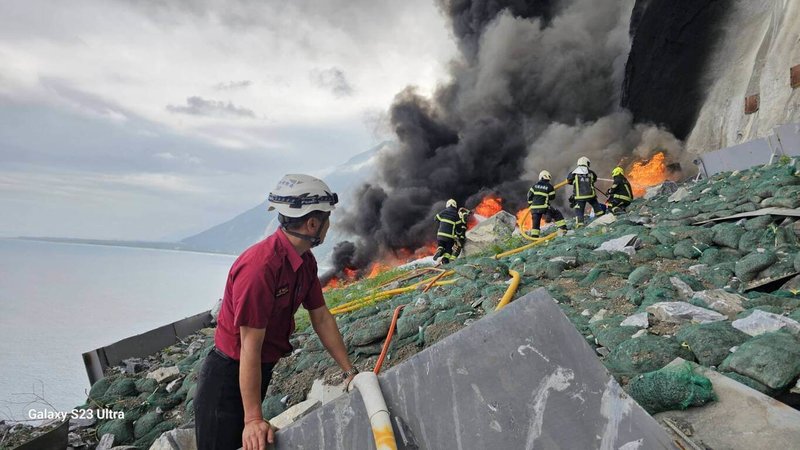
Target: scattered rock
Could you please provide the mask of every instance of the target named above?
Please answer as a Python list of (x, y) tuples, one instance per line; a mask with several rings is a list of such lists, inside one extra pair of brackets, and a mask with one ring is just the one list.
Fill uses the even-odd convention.
[(176, 429), (165, 432), (150, 446), (149, 450), (195, 450), (197, 449), (195, 437), (195, 432), (193, 428), (185, 428), (181, 429)]
[(599, 251), (620, 252), (628, 253), (628, 251), (624, 250), (627, 247), (633, 247), (637, 238), (637, 234), (630, 234), (624, 236), (606, 241), (601, 244), (595, 251)]
[(179, 368), (175, 366), (169, 367), (163, 367), (155, 370), (148, 373), (146, 377), (152, 379), (156, 380), (159, 384), (167, 383), (171, 381), (176, 379), (180, 374)]
[(647, 312), (654, 315), (657, 320), (665, 322), (674, 323), (692, 322), (697, 323), (705, 323), (723, 320), (727, 317), (714, 311), (689, 304), (685, 302), (658, 302), (646, 308)]
[(605, 214), (597, 218), (587, 225), (587, 228), (592, 228), (599, 227), (604, 225), (608, 225), (617, 221), (617, 217), (612, 214)]
[(501, 211), (478, 224), (466, 233), (466, 242), (463, 251), (464, 256), (470, 256), (491, 249), (497, 241), (501, 241), (511, 236), (516, 227), (516, 217), (508, 212)]
[(95, 450), (110, 450), (113, 446), (115, 438), (114, 434), (104, 434), (101, 438)]
[(291, 407), (276, 417), (270, 420), (271, 425), (278, 429), (284, 428), (307, 414), (321, 405), (321, 401), (314, 399), (310, 399), (299, 403)]
[(327, 384), (321, 379), (315, 379), (307, 396), (307, 400), (319, 400), (323, 405), (339, 397), (345, 393), (346, 389), (346, 385), (343, 383), (336, 385)]
[(681, 202), (687, 198), (691, 195), (691, 191), (684, 187), (680, 187), (673, 193), (668, 197), (668, 202)]
[(685, 300), (691, 298), (694, 292), (690, 286), (684, 281), (677, 277), (670, 277), (670, 282), (677, 291), (680, 297)]
[(592, 317), (589, 321), (589, 323), (592, 323), (605, 319), (609, 311), (605, 309), (600, 309), (597, 313), (592, 316)]
[(122, 360), (124, 367), (125, 373), (130, 374), (135, 374), (147, 370), (149, 366), (140, 358), (130, 358)]
[(756, 309), (751, 314), (744, 318), (735, 320), (731, 323), (733, 327), (751, 336), (756, 336), (786, 328), (796, 333), (800, 333), (800, 323), (794, 320), (784, 316)]
[(715, 289), (695, 292), (692, 298), (701, 300), (709, 308), (726, 315), (731, 321), (735, 318), (737, 314), (744, 310), (743, 304), (747, 299), (737, 294), (728, 292), (723, 289)]
[(166, 391), (169, 393), (173, 393), (175, 392), (181, 387), (183, 380), (182, 378), (176, 378), (176, 379), (170, 382), (166, 387)]
[(631, 326), (641, 328), (648, 328), (649, 324), (647, 312), (642, 312), (630, 316), (621, 322), (619, 326)]

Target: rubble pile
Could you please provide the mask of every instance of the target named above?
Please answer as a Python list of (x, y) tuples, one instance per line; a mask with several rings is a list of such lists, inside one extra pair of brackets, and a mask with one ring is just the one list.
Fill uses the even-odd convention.
[[(706, 379), (683, 367), (663, 369), (677, 357), (708, 367), (771, 396), (795, 403), (800, 371), (800, 220), (776, 210), (739, 219), (721, 220), (729, 216), (769, 208), (797, 208), (800, 204), (800, 177), (796, 166), (785, 162), (738, 172), (718, 174), (706, 180), (659, 187), (650, 191), (649, 198), (635, 200), (628, 213), (498, 260), (493, 258), (494, 252), (519, 247), (529, 242), (518, 236), (506, 236), (446, 266), (455, 271), (454, 284), (407, 292), (336, 317), (352, 360), (360, 370), (372, 370), (380, 352), (395, 308), (404, 304), (383, 370), (393, 366), (493, 311), (508, 286), (510, 268), (522, 274), (516, 299), (538, 287), (546, 288), (608, 369), (629, 392), (651, 412), (700, 405), (714, 398)], [(191, 425), (193, 396), (200, 361), (211, 350), (213, 329), (206, 329), (187, 342), (142, 361), (118, 369), (92, 387), (87, 405), (102, 405), (126, 411), (125, 420), (100, 421), (77, 431), (87, 444), (111, 432), (116, 443), (146, 448), (165, 430)], [(340, 371), (309, 326), (291, 338), (295, 351), (276, 365), (262, 412), (268, 419), (305, 400), (315, 380), (338, 383)], [(384, 284), (408, 269), (383, 273), (378, 279), (352, 284), (326, 294), (330, 306), (369, 296), (378, 291), (404, 286), (420, 279)], [(654, 391), (654, 385), (664, 397), (655, 399), (641, 394)]]

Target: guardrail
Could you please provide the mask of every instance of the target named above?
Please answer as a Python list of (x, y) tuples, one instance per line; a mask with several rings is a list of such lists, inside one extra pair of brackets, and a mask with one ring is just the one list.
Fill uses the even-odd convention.
[(121, 363), (124, 359), (133, 358), (144, 358), (178, 342), (183, 338), (203, 328), (211, 326), (213, 320), (209, 310), (201, 313), (160, 327), (138, 335), (132, 336), (109, 345), (82, 354), (88, 377), (91, 384), (103, 378), (106, 369)]

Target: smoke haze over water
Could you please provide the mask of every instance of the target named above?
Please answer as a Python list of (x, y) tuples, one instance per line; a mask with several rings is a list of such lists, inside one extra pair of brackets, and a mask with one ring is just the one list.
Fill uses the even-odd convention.
[[(679, 161), (683, 145), (668, 132), (649, 124), (633, 124), (632, 115), (619, 106), (625, 65), (630, 47), (629, 27), (634, 0), (490, 1), (439, 0), (440, 10), (449, 16), (462, 56), (451, 64), (451, 79), (440, 86), (432, 98), (422, 97), (411, 86), (398, 94), (390, 110), (391, 125), (401, 145), (381, 156), (376, 180), (361, 187), (338, 225), (358, 237), (356, 245), (342, 245), (335, 253), (336, 269), (346, 266), (362, 268), (381, 253), (402, 248), (415, 249), (435, 239), (433, 217), (450, 197), (471, 208), (487, 193), (496, 192), (504, 199), (506, 209), (513, 212), (525, 206), (525, 194), (540, 170), (549, 170), (557, 180), (564, 178), (580, 156), (589, 156), (599, 177), (609, 177), (609, 170), (629, 156), (648, 157), (656, 146)], [(562, 200), (569, 194), (559, 192)]]

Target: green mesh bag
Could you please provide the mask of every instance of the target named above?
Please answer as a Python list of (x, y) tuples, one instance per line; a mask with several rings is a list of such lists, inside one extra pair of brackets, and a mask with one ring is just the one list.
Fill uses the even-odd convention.
[(707, 377), (694, 373), (692, 366), (689, 362), (665, 367), (656, 371), (643, 374), (633, 378), (627, 387), (628, 392), (649, 414), (655, 414), (659, 412), (674, 410), (684, 410), (692, 406), (701, 406), (716, 399), (711, 382)]

